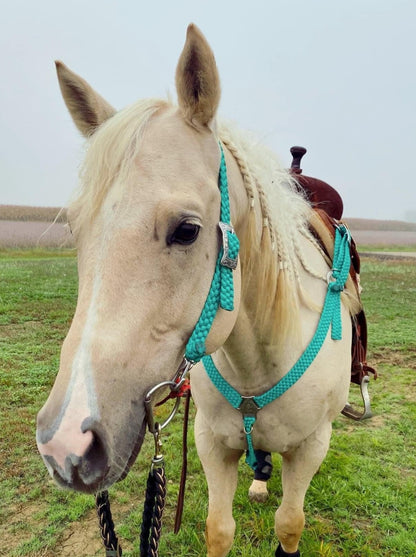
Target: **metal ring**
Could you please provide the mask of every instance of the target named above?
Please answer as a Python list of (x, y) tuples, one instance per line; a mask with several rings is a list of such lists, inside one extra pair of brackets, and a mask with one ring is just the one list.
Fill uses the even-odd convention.
[(147, 393), (144, 401), (146, 413), (146, 418), (149, 431), (154, 435), (157, 431), (156, 425), (158, 426), (158, 430), (160, 431), (166, 427), (171, 422), (179, 407), (180, 402), (180, 398), (177, 397), (173, 408), (166, 420), (162, 424), (158, 423), (155, 423), (152, 404), (152, 396), (160, 389), (169, 387), (171, 392), (178, 392), (186, 379), (186, 375), (195, 364), (196, 363), (184, 357), (177, 371), (173, 380), (161, 382), (150, 389)]
[(156, 385), (150, 389), (146, 395), (145, 400), (145, 402), (149, 400), (150, 402), (152, 395), (156, 392), (161, 388), (167, 387), (171, 387), (172, 391), (176, 385), (176, 381), (165, 381)]
[[(145, 398), (144, 404), (145, 402), (146, 417), (149, 431), (153, 434), (157, 431), (155, 426), (155, 422), (153, 413), (152, 402), (152, 395), (160, 389), (163, 388), (170, 387), (172, 391), (176, 386), (176, 382), (172, 381), (166, 381), (161, 383), (160, 383), (149, 390)], [(180, 398), (177, 398), (174, 406), (171, 412), (167, 418), (163, 423), (158, 423), (159, 430), (163, 429), (171, 422), (177, 411), (180, 403)]]
[(331, 270), (327, 273), (326, 280), (328, 285), (332, 282), (336, 281), (333, 275), (333, 271)]

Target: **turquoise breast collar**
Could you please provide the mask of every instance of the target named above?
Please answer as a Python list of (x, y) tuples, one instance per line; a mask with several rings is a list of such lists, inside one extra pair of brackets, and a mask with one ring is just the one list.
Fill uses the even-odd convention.
[(342, 337), (341, 310), (341, 295), (349, 274), (350, 264), (350, 235), (348, 230), (343, 224), (336, 227), (333, 266), (327, 277), (328, 286), (323, 308), (316, 331), (311, 341), (296, 363), (272, 388), (260, 395), (243, 397), (224, 379), (216, 367), (211, 356), (205, 354), (205, 342), (219, 307), (231, 312), (234, 307), (234, 293), (232, 272), (237, 265), (239, 242), (231, 225), (227, 173), (223, 150), (220, 143), (221, 157), (219, 176), (219, 186), (221, 197), (220, 227), (222, 234), (222, 245), (217, 260), (213, 280), (200, 317), (186, 346), (185, 358), (194, 364), (202, 359), (205, 369), (213, 384), (232, 406), (242, 413), (244, 428), (247, 444), (246, 462), (254, 469), (256, 465), (256, 460), (251, 436), (258, 411), (262, 408), (282, 395), (299, 380), (317, 356), (331, 326), (331, 338), (339, 341)]

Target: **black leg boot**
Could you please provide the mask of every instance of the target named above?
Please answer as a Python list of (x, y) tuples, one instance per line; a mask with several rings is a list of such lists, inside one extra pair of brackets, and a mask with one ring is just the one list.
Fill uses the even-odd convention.
[(255, 454), (257, 462), (256, 467), (254, 474), (254, 479), (263, 481), (267, 481), (270, 479), (272, 472), (272, 463), (271, 454), (268, 452), (260, 450), (255, 450)]
[(280, 543), (279, 544), (275, 553), (275, 557), (300, 557), (300, 553), (298, 549), (295, 553), (288, 553), (283, 550)]

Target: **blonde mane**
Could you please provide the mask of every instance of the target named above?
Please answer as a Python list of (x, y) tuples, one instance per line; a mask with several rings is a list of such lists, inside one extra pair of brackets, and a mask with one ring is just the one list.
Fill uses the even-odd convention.
[(68, 210), (72, 232), (76, 235), (85, 223), (89, 223), (97, 213), (110, 188), (117, 181), (122, 183), (127, 178), (133, 167), (133, 162), (137, 157), (145, 127), (152, 115), (160, 109), (169, 105), (167, 101), (156, 99), (143, 99), (120, 111), (103, 123), (86, 144), (86, 155), (80, 171), (80, 186)]
[[(300, 284), (299, 265), (305, 265), (299, 242), (299, 232), (315, 243), (309, 229), (311, 206), (302, 194), (297, 183), (289, 172), (283, 168), (274, 154), (250, 134), (241, 132), (228, 126), (221, 126), (219, 134), (221, 139), (233, 155), (243, 176), (250, 203), (250, 212), (241, 241), (241, 261), (243, 273), (243, 292), (250, 291), (252, 282), (262, 286), (256, 289), (255, 304), (255, 313), (259, 331), (265, 331), (269, 343), (282, 345), (289, 335), (299, 335), (298, 324), (299, 301), (303, 296)], [(260, 208), (260, 222), (255, 210), (256, 203)]]
[[(241, 263), (243, 271), (243, 291), (248, 293), (247, 299), (252, 298), (251, 282), (256, 283), (255, 310), (256, 320), (259, 330), (265, 332), (267, 342), (281, 347), (289, 336), (297, 336), (299, 332), (299, 306), (300, 300), (308, 307), (316, 311), (321, 310), (303, 289), (300, 282), (300, 267), (312, 276), (325, 282), (326, 276), (316, 271), (308, 262), (303, 252), (300, 242), (300, 237), (306, 238), (316, 249), (330, 266), (333, 252), (333, 240), (329, 232), (318, 218), (293, 175), (280, 164), (274, 153), (258, 141), (255, 136), (224, 125), (219, 130), (221, 140), (234, 156), (243, 177), (250, 204), (250, 211), (241, 240)], [(341, 297), (351, 315), (356, 315), (361, 308), (360, 296), (350, 276)], [(311, 222), (318, 232), (330, 257), (326, 253), (311, 231)], [(260, 206), (261, 224), (254, 210), (256, 203)]]

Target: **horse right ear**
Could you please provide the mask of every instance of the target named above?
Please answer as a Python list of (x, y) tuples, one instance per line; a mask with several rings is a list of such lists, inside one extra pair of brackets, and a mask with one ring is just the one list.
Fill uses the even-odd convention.
[(68, 109), (75, 124), (81, 133), (86, 137), (91, 136), (98, 127), (105, 121), (115, 114), (115, 109), (97, 93), (94, 90), (86, 81), (72, 71), (60, 61), (55, 61), (59, 83), (63, 98)]
[(178, 97), (178, 102), (184, 116), (191, 123), (206, 126), (212, 123), (216, 114), (220, 98), (220, 81), (214, 55), (208, 43), (202, 33), (194, 24), (190, 24), (187, 30), (186, 42), (178, 62), (176, 73), (176, 86)]

